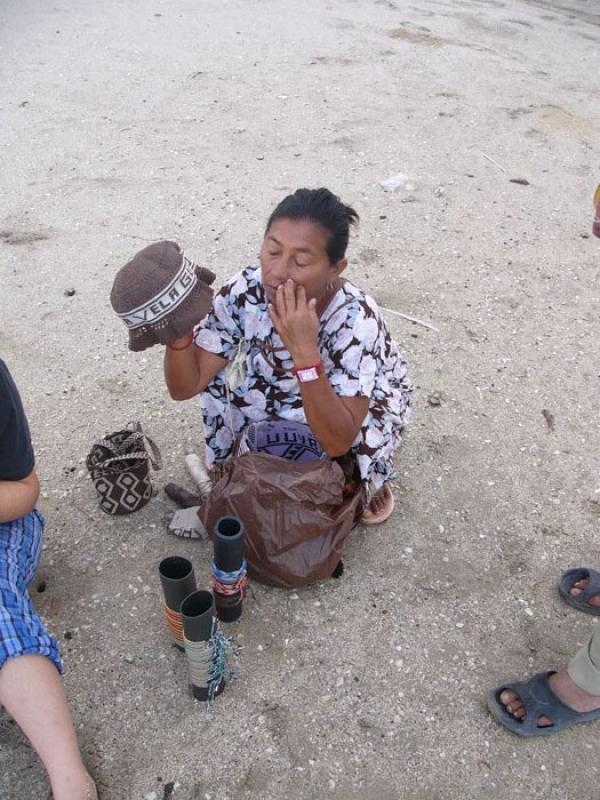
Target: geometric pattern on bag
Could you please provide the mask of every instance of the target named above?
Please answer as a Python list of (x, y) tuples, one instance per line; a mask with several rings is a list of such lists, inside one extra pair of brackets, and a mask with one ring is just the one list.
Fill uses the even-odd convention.
[(128, 424), (126, 429), (109, 434), (100, 441), (94, 444), (86, 460), (88, 470), (100, 499), (100, 508), (107, 513), (114, 515), (128, 514), (141, 508), (149, 501), (153, 493), (150, 466), (157, 470), (161, 468), (162, 461), (159, 449), (152, 439), (144, 434), (140, 422)]

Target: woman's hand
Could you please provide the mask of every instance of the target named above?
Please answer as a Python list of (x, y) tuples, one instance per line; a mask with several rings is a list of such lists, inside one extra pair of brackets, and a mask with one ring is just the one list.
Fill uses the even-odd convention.
[[(322, 372), (317, 379), (299, 384), (306, 419), (314, 434), (331, 459), (345, 454), (352, 445), (367, 415), (369, 404), (369, 397), (341, 397), (336, 394), (330, 384), (326, 374)], [(269, 304), (269, 313), (278, 334), (292, 358), (297, 369), (314, 365), (320, 362), (318, 343), (319, 320), (316, 309), (318, 303), (314, 298), (307, 301), (304, 287), (296, 286), (291, 279), (278, 288), (274, 304)]]
[(274, 305), (269, 303), (269, 314), (276, 330), (293, 360), (296, 367), (308, 366), (317, 362), (320, 357), (318, 347), (319, 320), (316, 311), (317, 301), (313, 298), (307, 301), (304, 286), (296, 286), (293, 280), (289, 279), (283, 284), (278, 287)]

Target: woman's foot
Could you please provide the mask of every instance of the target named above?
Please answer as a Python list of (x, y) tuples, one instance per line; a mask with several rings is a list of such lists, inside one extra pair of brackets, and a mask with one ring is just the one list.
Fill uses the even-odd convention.
[[(578, 712), (586, 712), (600, 709), (600, 696), (592, 695), (582, 689), (572, 681), (566, 669), (565, 667), (548, 678), (548, 684), (556, 696), (566, 705)], [(523, 719), (526, 714), (524, 706), (520, 698), (514, 691), (506, 690), (499, 695), (499, 700), (508, 712), (517, 719)], [(569, 593), (576, 598), (587, 586), (589, 579), (585, 578), (575, 583)], [(545, 727), (553, 724), (552, 720), (543, 714), (538, 720), (538, 726)], [(591, 596), (588, 601), (591, 606), (600, 607), (600, 594)]]
[(380, 524), (387, 520), (393, 512), (394, 508), (394, 497), (391, 489), (388, 483), (384, 484), (378, 493), (374, 495), (368, 507), (362, 514), (361, 522), (367, 525), (375, 525)]

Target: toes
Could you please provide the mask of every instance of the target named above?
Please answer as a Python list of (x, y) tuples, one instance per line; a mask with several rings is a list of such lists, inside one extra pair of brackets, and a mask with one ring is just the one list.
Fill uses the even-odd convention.
[(519, 696), (514, 691), (506, 689), (501, 692), (499, 696), (499, 700), (507, 712), (517, 719), (523, 719), (526, 715), (526, 710)]
[(517, 694), (511, 690), (505, 689), (500, 693), (499, 698), (500, 702), (504, 705), (507, 706), (515, 701), (519, 699)]
[(525, 709), (520, 699), (518, 697), (515, 701), (510, 703), (506, 705), (507, 710), (516, 717), (521, 718), (525, 713)]
[(544, 715), (543, 715), (538, 718), (537, 723), (538, 727), (548, 727), (553, 725), (553, 723), (551, 719)]
[[(511, 714), (515, 719), (521, 720), (526, 717), (526, 710), (519, 696), (514, 691), (506, 689), (502, 691), (499, 696), (499, 700), (505, 708), (507, 712)], [(539, 727), (548, 727), (553, 725), (553, 721), (544, 715), (541, 715), (536, 722)]]
[(589, 582), (589, 578), (584, 578), (574, 583), (570, 590), (570, 594), (575, 597), (583, 591)]
[[(571, 596), (576, 597), (585, 589), (589, 582), (589, 578), (584, 578), (574, 583), (570, 590)], [(600, 607), (600, 595), (594, 595), (588, 599), (588, 604), (594, 607)]]
[(379, 513), (381, 511), (382, 507), (382, 503), (381, 498), (377, 497), (374, 497), (371, 502), (370, 507), (371, 511), (375, 513)]

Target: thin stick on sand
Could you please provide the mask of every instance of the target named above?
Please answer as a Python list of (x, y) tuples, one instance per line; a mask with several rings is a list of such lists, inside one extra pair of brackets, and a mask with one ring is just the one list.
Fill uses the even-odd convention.
[(506, 169), (500, 164), (491, 157), (482, 151), (477, 151), (485, 158), (500, 169), (502, 172), (506, 173)]
[(385, 311), (402, 318), (406, 320), (432, 330), (438, 333), (440, 329), (430, 323), (421, 320), (400, 312), (387, 308), (380, 306), (381, 310)]

